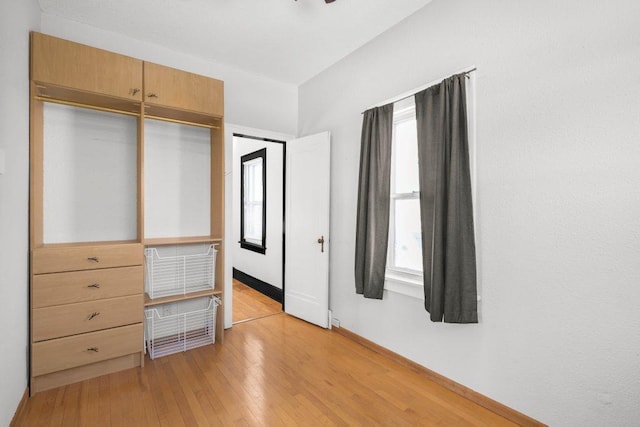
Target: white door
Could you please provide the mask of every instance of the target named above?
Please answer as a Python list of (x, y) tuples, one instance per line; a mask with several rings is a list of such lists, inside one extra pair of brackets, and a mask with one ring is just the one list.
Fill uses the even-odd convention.
[(328, 313), (329, 289), (329, 240), (330, 188), (330, 132), (326, 132), (288, 141), (286, 147), (286, 164), (285, 289), (285, 312), (326, 329), (329, 325)]

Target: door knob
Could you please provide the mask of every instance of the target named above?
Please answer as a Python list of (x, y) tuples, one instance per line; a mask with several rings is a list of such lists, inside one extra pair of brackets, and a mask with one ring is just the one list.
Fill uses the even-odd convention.
[(318, 244), (321, 244), (321, 251), (323, 254), (324, 250), (324, 245), (325, 241), (324, 236), (321, 236), (317, 241)]

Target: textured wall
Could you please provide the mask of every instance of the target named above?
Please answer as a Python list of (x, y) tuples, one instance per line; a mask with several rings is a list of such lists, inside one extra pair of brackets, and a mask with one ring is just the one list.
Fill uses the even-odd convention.
[(2, 337), (0, 344), (0, 425), (8, 425), (27, 386), (28, 340), (28, 197), (29, 167), (29, 31), (39, 29), (39, 12), (37, 0), (7, 0), (0, 2), (0, 82), (0, 149), (5, 153), (6, 169), (0, 176), (0, 300), (2, 304), (0, 311), (0, 329)]
[[(533, 2), (437, 0), (302, 86), (299, 92), (299, 132), (303, 135), (325, 130), (332, 131), (332, 209), (331, 310), (345, 327), (473, 389), (552, 425), (633, 425), (640, 419), (640, 311), (636, 308), (640, 297), (640, 115), (640, 80), (636, 77), (640, 68), (640, 6), (635, 1), (539, 1)], [(388, 292), (383, 301), (366, 300), (355, 295), (353, 273), (355, 218), (361, 112), (370, 105), (472, 65), (477, 65), (477, 191), (480, 321), (479, 325), (446, 325), (430, 323), (420, 300)]]

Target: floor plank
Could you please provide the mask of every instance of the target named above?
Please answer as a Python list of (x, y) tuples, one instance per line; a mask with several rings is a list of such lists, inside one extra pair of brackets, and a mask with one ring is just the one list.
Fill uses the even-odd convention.
[(282, 304), (276, 301), (235, 279), (233, 279), (233, 310), (232, 321), (234, 324), (260, 318), (282, 312)]
[(309, 426), (358, 425), (374, 426), (381, 425), (412, 426), (418, 425), (511, 426), (515, 424), (444, 388), (411, 370), (335, 332), (325, 330), (281, 313), (236, 325), (226, 332), (224, 344), (216, 344), (146, 362), (145, 366), (39, 393), (29, 399), (16, 425), (30, 426), (34, 425), (189, 426), (211, 425), (266, 426), (301, 425)]

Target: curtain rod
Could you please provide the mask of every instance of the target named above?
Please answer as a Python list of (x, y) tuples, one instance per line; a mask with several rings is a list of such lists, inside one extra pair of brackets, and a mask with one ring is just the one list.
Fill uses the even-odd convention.
[[(406, 92), (398, 96), (379, 103), (374, 104), (366, 109), (360, 114), (364, 114), (364, 112), (377, 107), (386, 105), (390, 103), (395, 103), (411, 97), (417, 93), (434, 85), (438, 84), (448, 77), (444, 77), (433, 81), (419, 87), (408, 92)], [(450, 75), (452, 76), (460, 74), (465, 74), (468, 79), (468, 74), (478, 69), (474, 65), (473, 67), (469, 67), (454, 73)]]

